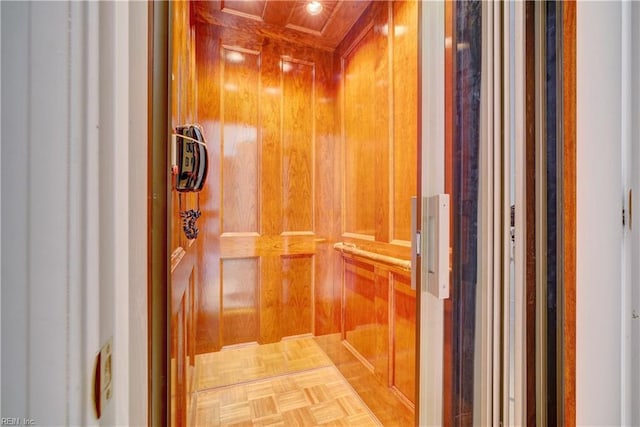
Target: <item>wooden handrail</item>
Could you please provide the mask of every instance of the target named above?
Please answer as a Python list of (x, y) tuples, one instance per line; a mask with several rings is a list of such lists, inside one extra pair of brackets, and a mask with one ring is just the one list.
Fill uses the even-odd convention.
[(356, 247), (356, 245), (342, 242), (339, 242), (333, 245), (334, 249), (349, 254), (370, 260), (390, 265), (407, 271), (411, 271), (411, 261), (398, 258), (369, 251)]

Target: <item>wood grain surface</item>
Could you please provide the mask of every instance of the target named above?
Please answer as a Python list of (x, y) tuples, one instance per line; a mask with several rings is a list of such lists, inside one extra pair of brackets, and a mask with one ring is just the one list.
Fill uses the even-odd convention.
[[(332, 249), (337, 242), (355, 243), (361, 249), (397, 259), (406, 266), (410, 259), (408, 205), (416, 190), (417, 98), (417, 5), (412, 3), (368, 2), (338, 2), (327, 9), (329, 16), (323, 28), (308, 19), (273, 7), (274, 1), (250, 5), (239, 2), (192, 2), (193, 27), (195, 94), (185, 97), (196, 103), (195, 118), (203, 126), (209, 147), (210, 175), (199, 201), (203, 210), (200, 270), (197, 274), (193, 303), (197, 310), (195, 351), (205, 353), (248, 343), (277, 343), (286, 337), (304, 334), (322, 335), (344, 331), (353, 348), (366, 359), (375, 376), (411, 401), (412, 344), (408, 337), (415, 328), (415, 298), (404, 292), (408, 269), (375, 261), (368, 263)], [(344, 27), (344, 37), (327, 43), (331, 26)], [(347, 9), (358, 18), (356, 25), (345, 27), (350, 18), (339, 15)], [(299, 2), (280, 2), (281, 7), (294, 11)], [(403, 338), (394, 340), (394, 330)]]
[(564, 426), (576, 426), (576, 267), (576, 152), (577, 148), (576, 131), (576, 1), (567, 1), (562, 3), (563, 49), (562, 67), (563, 83), (562, 93), (563, 101), (563, 186), (563, 207), (564, 245), (563, 250), (564, 268), (564, 343), (563, 347), (564, 369)]

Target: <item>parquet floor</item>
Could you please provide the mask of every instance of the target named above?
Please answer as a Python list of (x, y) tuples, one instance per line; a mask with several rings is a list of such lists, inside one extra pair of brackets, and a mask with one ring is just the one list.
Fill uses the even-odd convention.
[(235, 384), (321, 367), (331, 366), (333, 364), (330, 358), (322, 351), (311, 337), (288, 339), (276, 343), (263, 345), (254, 344), (233, 348), (224, 349), (219, 352), (203, 354), (196, 356), (196, 389), (201, 390)]
[(336, 426), (380, 426), (381, 424), (314, 339), (310, 337), (282, 341), (274, 344), (245, 346), (197, 356), (195, 378), (196, 390), (195, 422), (197, 426), (299, 426), (331, 425)]
[(414, 411), (406, 406), (396, 395), (392, 390), (377, 380), (374, 375), (342, 344), (339, 333), (314, 337), (315, 341), (330, 359), (368, 407), (385, 427), (403, 427), (415, 425)]

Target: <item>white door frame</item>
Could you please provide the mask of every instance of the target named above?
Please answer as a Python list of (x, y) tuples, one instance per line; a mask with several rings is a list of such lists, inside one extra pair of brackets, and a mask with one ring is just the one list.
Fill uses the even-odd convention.
[[(444, 2), (439, 1), (421, 2), (419, 7), (420, 61), (421, 112), (422, 176), (422, 199), (444, 192), (444, 167), (445, 163), (444, 148), (444, 94), (445, 90), (444, 71), (444, 43), (445, 38), (444, 25)], [(425, 426), (442, 425), (443, 381), (443, 372), (444, 306), (443, 301), (426, 291), (428, 269), (426, 263), (428, 257), (422, 257), (420, 288), (416, 290), (419, 294), (420, 307), (419, 366), (420, 376), (419, 380), (418, 425)], [(425, 215), (428, 209), (422, 208), (422, 230), (426, 230)], [(420, 252), (425, 253), (425, 238)]]

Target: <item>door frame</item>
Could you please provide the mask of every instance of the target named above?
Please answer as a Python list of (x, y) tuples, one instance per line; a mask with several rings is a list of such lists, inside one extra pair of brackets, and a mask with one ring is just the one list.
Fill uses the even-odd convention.
[(169, 134), (169, 114), (170, 98), (169, 81), (170, 2), (149, 2), (149, 46), (148, 59), (149, 63), (148, 98), (148, 232), (148, 366), (149, 373), (148, 388), (148, 425), (168, 425), (170, 418), (170, 406), (169, 335), (171, 318), (170, 307), (170, 254), (169, 241), (171, 222), (169, 212), (170, 190), (168, 177), (169, 161), (167, 138)]
[[(443, 107), (445, 98), (445, 45), (445, 4), (442, 0), (435, 2), (420, 2), (418, 11), (419, 57), (418, 67), (419, 73), (419, 110), (418, 131), (419, 138), (418, 161), (418, 201), (418, 230), (426, 230), (424, 201), (427, 197), (445, 192), (445, 116)], [(416, 332), (417, 336), (416, 355), (418, 373), (416, 407), (416, 425), (442, 425), (443, 396), (442, 390), (443, 378), (444, 320), (444, 304), (442, 300), (426, 291), (428, 269), (426, 265), (427, 257), (420, 257), (418, 267), (419, 287), (416, 291), (418, 305), (417, 310)], [(427, 239), (422, 239), (421, 253), (425, 253)]]

